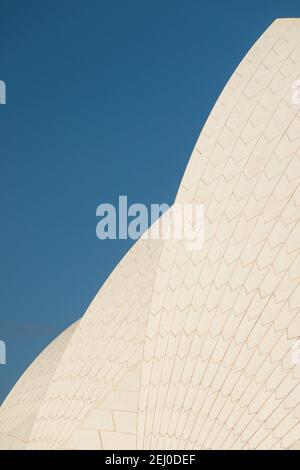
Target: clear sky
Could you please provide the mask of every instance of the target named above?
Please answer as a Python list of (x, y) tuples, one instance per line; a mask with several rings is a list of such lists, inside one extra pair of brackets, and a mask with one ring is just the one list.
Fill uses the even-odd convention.
[(255, 41), (276, 17), (300, 17), (300, 4), (298, 0), (115, 0), (0, 0), (0, 79), (7, 83), (7, 104), (0, 107), (0, 337), (7, 345), (7, 365), (0, 367), (0, 402), (4, 398), (22, 372), (45, 346), (63, 330), (82, 315), (103, 282), (131, 245), (130, 241), (101, 241), (96, 238), (96, 207), (103, 202), (116, 203), (119, 195), (127, 195), (129, 203), (139, 202), (147, 205), (158, 202), (172, 203), (196, 139), (214, 103), (233, 71)]

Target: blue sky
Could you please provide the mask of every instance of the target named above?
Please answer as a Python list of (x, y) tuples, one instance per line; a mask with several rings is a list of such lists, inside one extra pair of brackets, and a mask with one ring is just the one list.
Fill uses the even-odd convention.
[(101, 241), (96, 238), (96, 207), (105, 202), (116, 204), (120, 195), (127, 194), (129, 203), (139, 202), (147, 205), (158, 202), (172, 203), (196, 139), (212, 107), (231, 74), (254, 42), (276, 17), (300, 17), (300, 0), (254, 0), (250, 2), (233, 0), (78, 0), (0, 0), (0, 79), (7, 83), (7, 104), (0, 108), (0, 337), (7, 345), (7, 365), (0, 367), (0, 402), (4, 398), (22, 372), (49, 342), (70, 324), (81, 316), (101, 285), (133, 242), (123, 240)]

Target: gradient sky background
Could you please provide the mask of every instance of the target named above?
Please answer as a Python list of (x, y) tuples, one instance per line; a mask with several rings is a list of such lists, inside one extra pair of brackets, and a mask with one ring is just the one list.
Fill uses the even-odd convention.
[(127, 194), (129, 203), (172, 203), (196, 139), (211, 109), (230, 76), (248, 50), (276, 17), (300, 17), (300, 0), (239, 0), (30, 0), (0, 0), (0, 78), (7, 83), (7, 105), (0, 107), (0, 335), (7, 345), (7, 366), (0, 366), (0, 403), (22, 372), (45, 346), (63, 330), (82, 315), (103, 282), (131, 245), (131, 241), (101, 241), (96, 238), (96, 207), (103, 202), (117, 203), (119, 194)]

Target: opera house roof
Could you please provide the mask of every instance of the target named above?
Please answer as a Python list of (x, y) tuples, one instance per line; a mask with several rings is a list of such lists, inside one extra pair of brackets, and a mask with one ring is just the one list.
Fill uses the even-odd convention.
[(300, 19), (281, 19), (275, 21), (259, 39), (234, 72), (215, 105), (197, 141), (173, 204), (203, 204), (205, 211), (205, 238), (202, 250), (188, 251), (183, 240), (138, 240), (105, 282), (81, 319), (71, 326), (46, 348), (21, 377), (0, 408), (0, 449), (300, 449), (300, 361), (293, 360), (300, 331), (300, 86)]

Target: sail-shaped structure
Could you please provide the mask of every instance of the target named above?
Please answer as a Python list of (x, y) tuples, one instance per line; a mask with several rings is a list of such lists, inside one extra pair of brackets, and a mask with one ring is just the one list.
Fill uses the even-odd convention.
[(27, 370), (0, 408), (0, 448), (12, 449), (300, 449), (300, 357), (298, 353), (300, 330), (300, 19), (281, 19), (275, 21), (256, 43), (235, 71), (221, 94), (200, 135), (184, 175), (174, 204), (200, 204), (204, 206), (205, 222), (205, 238), (202, 250), (187, 250), (184, 240), (163, 240), (139, 239), (109, 277), (81, 319), (53, 342)]

